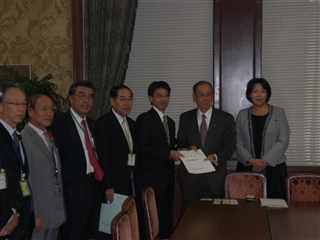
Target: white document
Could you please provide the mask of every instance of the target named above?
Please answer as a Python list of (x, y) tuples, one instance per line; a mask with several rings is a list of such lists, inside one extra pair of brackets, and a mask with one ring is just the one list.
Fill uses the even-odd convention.
[(272, 199), (260, 198), (261, 206), (264, 206), (276, 208), (288, 208), (288, 206), (286, 202), (284, 201), (286, 200), (280, 199)]
[(186, 167), (189, 173), (194, 174), (199, 174), (211, 172), (215, 171), (215, 169), (210, 161), (204, 161), (204, 160), (206, 157), (202, 150), (200, 149), (199, 148), (197, 152), (193, 150), (187, 151), (181, 151), (179, 152), (185, 156), (182, 158), (181, 159), (184, 164)]
[(111, 226), (113, 218), (122, 210), (122, 206), (123, 202), (127, 199), (128, 196), (123, 195), (115, 193), (114, 196), (114, 200), (111, 204), (103, 203), (101, 204), (100, 217), (99, 227), (99, 231), (111, 234)]

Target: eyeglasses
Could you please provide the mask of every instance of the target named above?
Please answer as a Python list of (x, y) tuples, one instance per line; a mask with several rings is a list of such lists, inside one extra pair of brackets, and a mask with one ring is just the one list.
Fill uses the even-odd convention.
[(115, 98), (121, 102), (126, 102), (127, 101), (131, 102), (135, 99), (131, 97), (127, 98), (123, 97), (122, 97)]
[(94, 96), (93, 94), (88, 94), (81, 92), (73, 95), (79, 96), (77, 97), (81, 100), (87, 99), (90, 100), (93, 100)]
[(206, 98), (208, 98), (212, 97), (212, 93), (209, 93), (205, 94), (195, 95), (196, 97), (202, 100)]
[(163, 98), (167, 99), (170, 98), (170, 95), (166, 94), (166, 95), (159, 94), (156, 94), (152, 96), (158, 99), (162, 99)]
[(13, 105), (16, 107), (22, 106), (23, 107), (27, 107), (28, 105), (29, 104), (25, 102), (21, 103), (9, 102), (4, 102), (2, 103)]

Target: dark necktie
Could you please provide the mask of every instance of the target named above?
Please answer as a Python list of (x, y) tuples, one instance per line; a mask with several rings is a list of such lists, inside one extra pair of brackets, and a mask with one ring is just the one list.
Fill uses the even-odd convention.
[(167, 119), (167, 117), (165, 114), (163, 117), (163, 124), (165, 131), (166, 136), (169, 147), (170, 146), (170, 142), (169, 131)]
[(21, 153), (20, 142), (19, 137), (16, 131), (14, 131), (13, 135), (12, 133), (13, 138), (17, 153), (20, 159), (22, 159)]
[(103, 171), (99, 163), (96, 155), (92, 147), (89, 137), (88, 131), (85, 120), (82, 120), (81, 124), (82, 124), (84, 131), (85, 142), (89, 157), (90, 162), (94, 169), (94, 177), (99, 181), (101, 181), (104, 175)]
[(202, 121), (200, 127), (200, 132), (202, 147), (204, 148), (206, 138), (207, 132), (206, 116), (203, 113), (202, 115)]

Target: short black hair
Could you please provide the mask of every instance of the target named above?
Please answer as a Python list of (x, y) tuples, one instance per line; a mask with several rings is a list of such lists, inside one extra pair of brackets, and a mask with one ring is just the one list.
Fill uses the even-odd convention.
[(79, 87), (80, 86), (89, 88), (93, 90), (93, 94), (95, 94), (96, 90), (94, 86), (91, 82), (85, 80), (83, 81), (79, 81), (72, 84), (69, 89), (69, 94), (68, 92), (69, 96), (70, 96), (74, 95), (76, 92), (77, 87)]
[(21, 90), (24, 94), (26, 97), (27, 95), (27, 94), (25, 90), (24, 85), (21, 83), (18, 82), (14, 83), (9, 83), (5, 84), (1, 87), (0, 102), (3, 103), (5, 99), (7, 91), (12, 88), (17, 88)]
[(247, 83), (246, 96), (247, 100), (251, 102), (252, 104), (252, 98), (251, 100), (250, 94), (252, 93), (254, 85), (258, 83), (259, 84), (261, 84), (263, 88), (267, 91), (267, 96), (266, 101), (267, 103), (270, 99), (272, 93), (271, 91), (271, 87), (269, 83), (268, 83), (266, 79), (262, 78), (253, 78)]
[(157, 89), (162, 88), (167, 90), (169, 95), (170, 95), (171, 89), (168, 83), (163, 81), (155, 81), (151, 83), (148, 88), (148, 96), (153, 96), (156, 90)]
[(119, 85), (113, 86), (110, 90), (110, 94), (109, 92), (110, 97), (115, 99), (116, 98), (118, 97), (118, 91), (121, 89), (128, 89), (131, 93), (131, 94), (133, 98), (133, 94), (130, 88), (125, 85), (121, 84)]
[(206, 84), (210, 85), (212, 90), (213, 90), (212, 84), (210, 82), (204, 81), (198, 81), (193, 87), (193, 92), (196, 96), (196, 91), (198, 86), (201, 85), (205, 85)]
[(52, 100), (51, 96), (47, 95), (49, 94), (44, 93), (40, 92), (42, 93), (37, 93), (33, 94), (28, 98), (29, 100), (29, 104), (28, 108), (34, 109), (35, 106), (37, 101), (40, 97), (46, 96), (50, 98)]

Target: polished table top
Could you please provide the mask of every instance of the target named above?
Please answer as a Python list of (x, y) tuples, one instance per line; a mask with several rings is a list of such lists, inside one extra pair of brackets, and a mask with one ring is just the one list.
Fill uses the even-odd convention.
[(277, 209), (273, 208), (268, 208), (268, 213), (269, 217), (270, 227), (273, 239), (320, 239), (320, 202), (288, 202), (288, 208)]
[(239, 205), (214, 205), (212, 201), (202, 201), (197, 198), (191, 200), (176, 227), (170, 239), (249, 239), (320, 239), (320, 202), (288, 202), (288, 208), (269, 208), (260, 206), (260, 202), (247, 202), (244, 200), (237, 200)]
[(271, 235), (268, 220), (267, 208), (261, 207), (259, 202), (247, 202), (244, 200), (238, 200), (238, 205), (226, 205), (222, 204), (218, 205), (213, 204), (213, 201), (202, 201), (197, 198), (191, 200), (188, 205), (170, 239), (271, 239)]

